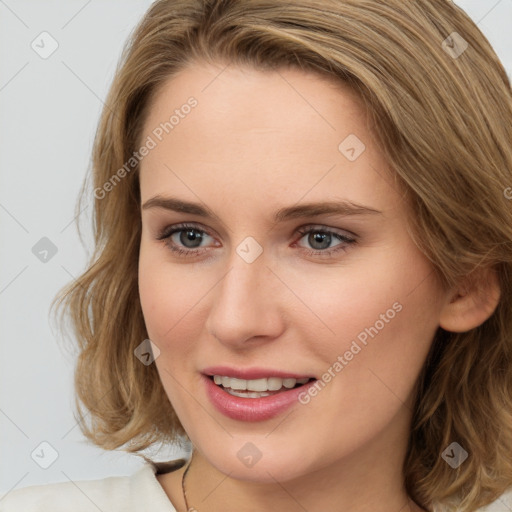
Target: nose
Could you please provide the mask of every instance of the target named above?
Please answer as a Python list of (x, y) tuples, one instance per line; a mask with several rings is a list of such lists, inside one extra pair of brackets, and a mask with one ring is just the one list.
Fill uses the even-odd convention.
[(224, 276), (212, 291), (211, 306), (206, 322), (206, 327), (209, 335), (214, 337), (223, 344), (232, 349), (240, 349), (247, 348), (249, 342), (251, 345), (264, 343), (276, 338), (283, 332), (285, 320), (280, 301), (286, 288), (271, 269), (263, 252), (254, 262), (248, 263), (234, 251)]

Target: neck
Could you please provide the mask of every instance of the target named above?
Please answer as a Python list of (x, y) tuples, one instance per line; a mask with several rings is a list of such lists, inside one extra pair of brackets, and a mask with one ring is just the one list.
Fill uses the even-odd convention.
[(187, 501), (190, 509), (205, 512), (248, 512), (256, 510), (280, 510), (284, 512), (299, 512), (310, 511), (337, 512), (341, 510), (349, 512), (367, 512), (378, 510), (382, 512), (419, 512), (423, 510), (408, 497), (403, 485), (401, 469), (404, 453), (398, 453), (394, 446), (389, 446), (389, 453), (379, 453), (379, 457), (366, 457), (360, 452), (354, 453), (342, 460), (315, 470), (306, 475), (282, 481), (273, 477), (271, 482), (258, 482), (236, 479), (217, 470), (199, 451), (195, 450), (185, 481)]

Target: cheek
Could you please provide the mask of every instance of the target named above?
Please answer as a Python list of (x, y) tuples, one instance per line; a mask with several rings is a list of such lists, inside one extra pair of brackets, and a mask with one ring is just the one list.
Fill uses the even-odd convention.
[(169, 296), (165, 296), (163, 292), (165, 288), (165, 281), (160, 278), (162, 272), (159, 264), (154, 256), (154, 251), (149, 250), (143, 240), (142, 242), (139, 256), (138, 281), (139, 297), (147, 331), (150, 338), (156, 342), (163, 327), (162, 322), (162, 308), (164, 308)]
[(160, 349), (164, 350), (183, 339), (192, 339), (198, 337), (204, 318), (205, 297), (214, 284), (214, 279), (200, 270), (193, 272), (179, 265), (173, 264), (166, 260), (165, 248), (148, 248), (142, 243), (140, 252), (138, 277), (139, 281), (139, 294), (144, 318), (149, 337), (156, 342)]
[(141, 245), (138, 276), (139, 282), (139, 294), (145, 322), (149, 337), (157, 343), (160, 348), (162, 342), (166, 335), (185, 313), (186, 296), (189, 292), (188, 288), (183, 286), (178, 272), (171, 272), (172, 266), (165, 263), (163, 254), (165, 250), (159, 247), (153, 247), (143, 241)]
[(301, 297), (310, 310), (296, 316), (294, 323), (299, 324), (304, 338), (310, 340), (310, 348), (316, 357), (323, 361), (327, 369), (337, 361), (338, 356), (344, 356), (348, 366), (376, 367), (386, 375), (390, 375), (400, 367), (406, 380), (414, 380), (425, 358), (438, 325), (440, 303), (436, 300), (438, 290), (430, 263), (410, 243), (396, 244), (397, 250), (386, 251), (378, 250), (380, 257), (368, 258), (356, 264), (324, 269), (313, 275), (300, 272), (289, 276), (297, 296)]

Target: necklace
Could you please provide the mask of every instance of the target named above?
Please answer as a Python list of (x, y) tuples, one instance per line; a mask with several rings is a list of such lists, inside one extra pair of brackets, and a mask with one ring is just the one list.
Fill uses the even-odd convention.
[(188, 464), (182, 476), (182, 488), (183, 496), (186, 508), (186, 512), (189, 512), (190, 510), (194, 511), (197, 510), (193, 508), (189, 508), (186, 495), (185, 482), (185, 478), (188, 471), (190, 467), (192, 461), (193, 455), (194, 452), (192, 451), (190, 459)]

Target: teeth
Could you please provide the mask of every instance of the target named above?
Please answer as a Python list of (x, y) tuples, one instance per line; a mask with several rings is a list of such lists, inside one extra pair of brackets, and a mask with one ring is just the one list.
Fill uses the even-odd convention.
[(283, 381), (279, 378), (272, 377), (267, 379), (267, 382), (268, 390), (278, 390), (282, 387)]
[(297, 379), (291, 378), (287, 378), (283, 379), (283, 386), (290, 389), (294, 387), (297, 382)]
[(229, 388), (225, 390), (230, 394), (234, 396), (246, 398), (259, 398), (268, 396), (271, 394), (264, 392), (241, 392), (233, 390)]
[[(250, 380), (246, 380), (242, 381), (246, 384), (246, 389), (250, 391), (263, 392), (268, 390), (267, 379), (263, 378), (261, 379)], [(235, 381), (235, 379), (231, 379), (231, 385), (236, 384), (232, 381)]]
[[(297, 379), (293, 378), (281, 378), (275, 377), (247, 380), (222, 376), (214, 375), (214, 381), (216, 385), (221, 385), (225, 388), (229, 388), (232, 390), (260, 392), (271, 391), (275, 391), (279, 390), (283, 387), (289, 389), (293, 388), (297, 384), (305, 384), (310, 379), (306, 378)], [(238, 394), (235, 396), (247, 396), (251, 393), (245, 393), (243, 394)]]
[(230, 388), (236, 390), (246, 390), (247, 388), (247, 381), (242, 379), (232, 378), (228, 380), (230, 380)]

